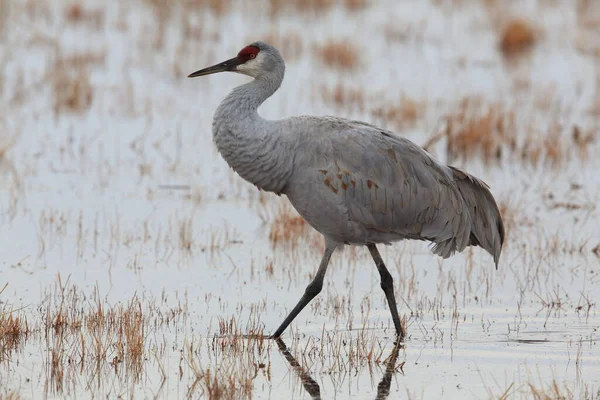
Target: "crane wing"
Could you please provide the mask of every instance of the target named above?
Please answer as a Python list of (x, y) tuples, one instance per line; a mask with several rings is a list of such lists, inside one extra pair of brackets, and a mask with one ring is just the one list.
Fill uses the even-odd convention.
[[(307, 141), (306, 145), (311, 147), (309, 160), (310, 168), (322, 185), (320, 192), (324, 192), (337, 203), (338, 208), (343, 209), (349, 221), (357, 223), (382, 237), (420, 239), (435, 242), (433, 252), (447, 258), (455, 251), (461, 251), (469, 244), (471, 228), (471, 214), (453, 178), (453, 171), (448, 167), (440, 165), (425, 151), (410, 141), (392, 133), (361, 122), (330, 118), (328, 129), (319, 130), (322, 137), (317, 141)], [(317, 142), (317, 146), (308, 144)]]

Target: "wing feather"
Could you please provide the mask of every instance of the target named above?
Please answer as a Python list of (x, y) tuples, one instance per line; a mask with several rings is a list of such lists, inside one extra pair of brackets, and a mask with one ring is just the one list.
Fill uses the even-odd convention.
[[(319, 190), (310, 187), (314, 181), (307, 179), (302, 168), (298, 178), (302, 183), (293, 186), (297, 194), (289, 198), (303, 214), (311, 217), (313, 226), (319, 225), (318, 219), (335, 211), (339, 217), (333, 224), (349, 222), (345, 227), (359, 226), (362, 231), (374, 232), (374, 237), (387, 237), (391, 241), (404, 238), (427, 240), (435, 243), (431, 251), (445, 258), (469, 245), (480, 245), (490, 252), (497, 262), (504, 234), (496, 204), (484, 183), (457, 169), (440, 164), (421, 148), (410, 141), (392, 133), (361, 122), (327, 117), (293, 121), (295, 126), (311, 126), (311, 132), (307, 135), (299, 135), (299, 144), (304, 158), (302, 164), (305, 169), (313, 169), (325, 186), (318, 186)], [(306, 200), (306, 193), (298, 193), (298, 190), (310, 191), (319, 197), (319, 201)], [(315, 205), (331, 204), (332, 210), (311, 211)], [(330, 234), (336, 234), (341, 231), (335, 227), (320, 226), (321, 231), (328, 229)]]
[(439, 252), (445, 257), (463, 249), (468, 244), (471, 220), (458, 188), (454, 185), (450, 169), (437, 163), (423, 150), (408, 140), (365, 124), (349, 123), (329, 134), (323, 152), (328, 153), (327, 164), (318, 167), (327, 171), (327, 179), (338, 182), (334, 187), (338, 191), (333, 193), (341, 198), (349, 219), (371, 230), (395, 234), (408, 238), (430, 240), (434, 242), (449, 241), (453, 243), (438, 247)]

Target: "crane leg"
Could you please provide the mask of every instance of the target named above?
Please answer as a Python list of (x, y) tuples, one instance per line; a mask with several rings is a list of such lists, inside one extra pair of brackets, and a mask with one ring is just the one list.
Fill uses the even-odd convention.
[(375, 244), (368, 244), (367, 246), (378, 270), (381, 280), (381, 287), (385, 294), (392, 316), (393, 322), (395, 326), (396, 333), (402, 341), (403, 337), (404, 339), (405, 329), (406, 328), (402, 327), (398, 312), (394, 292), (393, 283), (393, 279), (384, 263), (378, 250)]
[(286, 328), (310, 301), (319, 294), (322, 289), (324, 277), (331, 257), (337, 245), (334, 245), (327, 243), (320, 265), (315, 277), (310, 283), (305, 290), (305, 292), (298, 303), (271, 337), (272, 338), (279, 338)]

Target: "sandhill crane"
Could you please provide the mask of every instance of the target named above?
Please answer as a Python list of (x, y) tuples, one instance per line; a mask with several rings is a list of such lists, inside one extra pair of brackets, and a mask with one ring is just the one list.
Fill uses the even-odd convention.
[(258, 107), (279, 88), (284, 77), (285, 63), (278, 50), (270, 45), (259, 41), (246, 46), (233, 58), (193, 73), (188, 77), (195, 77), (227, 71), (248, 75), (255, 80), (235, 88), (221, 103), (215, 112), (212, 126), (214, 141), (222, 157), (242, 178), (263, 190), (286, 195), (299, 214), (325, 238), (325, 250), (315, 277), (306, 288), (300, 300), (271, 337), (278, 338), (298, 314), (321, 291), (328, 263), (335, 249), (346, 244), (367, 246), (380, 275), (382, 288), (386, 296), (397, 335), (402, 339), (405, 331), (398, 314), (393, 287), (393, 280), (376, 247), (378, 243), (389, 244), (406, 238), (433, 242), (432, 252), (445, 258), (470, 246), (480, 246), (492, 255), (497, 269), (504, 237), (503, 223), (495, 200), (484, 182), (456, 168), (439, 163), (423, 149), (410, 141), (391, 132), (363, 122), (333, 117), (298, 116), (276, 121), (264, 120), (257, 112)]

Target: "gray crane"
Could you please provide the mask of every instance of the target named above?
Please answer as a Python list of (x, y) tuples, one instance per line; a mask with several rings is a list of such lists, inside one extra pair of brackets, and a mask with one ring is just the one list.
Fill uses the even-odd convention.
[(375, 244), (387, 244), (404, 239), (431, 241), (433, 253), (445, 258), (470, 246), (480, 246), (492, 255), (497, 269), (504, 237), (504, 227), (498, 207), (486, 183), (454, 167), (441, 164), (420, 147), (410, 141), (391, 132), (363, 122), (333, 117), (298, 116), (276, 121), (264, 120), (257, 112), (258, 107), (279, 88), (284, 78), (285, 64), (278, 50), (271, 45), (258, 41), (246, 46), (233, 58), (193, 73), (188, 77), (196, 77), (227, 71), (248, 75), (255, 80), (235, 88), (221, 103), (215, 112), (212, 126), (214, 141), (222, 157), (243, 178), (262, 190), (286, 195), (299, 214), (325, 238), (325, 250), (317, 272), (298, 303), (271, 337), (278, 338), (298, 314), (321, 291), (328, 263), (335, 249), (346, 244), (367, 246), (380, 275), (382, 288), (386, 296), (397, 335), (402, 340), (406, 331), (399, 317), (393, 289), (393, 280)]

